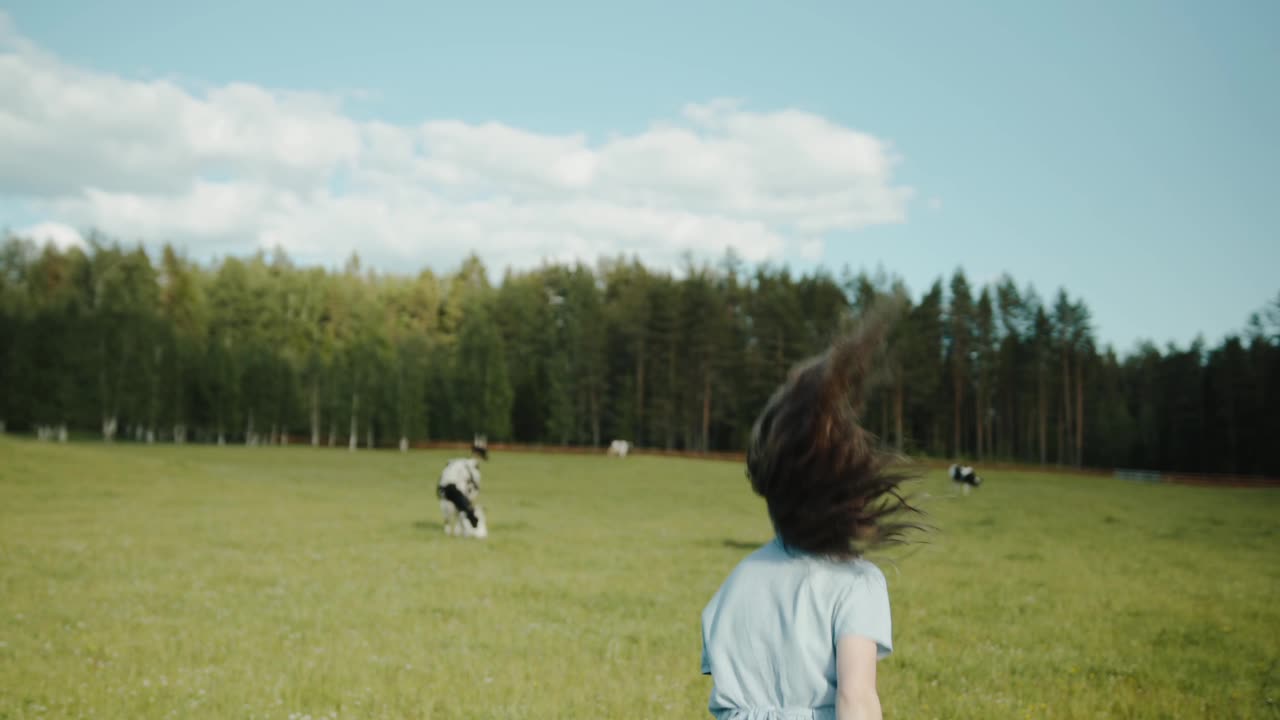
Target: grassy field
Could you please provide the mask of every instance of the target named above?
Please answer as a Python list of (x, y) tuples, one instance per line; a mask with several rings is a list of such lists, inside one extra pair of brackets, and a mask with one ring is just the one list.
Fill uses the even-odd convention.
[[(296, 449), (55, 445), (0, 439), (0, 718), (703, 718), (710, 681), (698, 674), (700, 610), (735, 562), (771, 535), (763, 510), (736, 464), (672, 459), (496, 454), (485, 470), (484, 496), (492, 537), (482, 542), (444, 537), (432, 488), (446, 454)], [(1043, 474), (990, 473), (980, 491), (960, 499), (937, 472), (919, 487), (937, 532), (913, 552), (879, 559), (890, 581), (897, 651), (879, 670), (886, 718), (1280, 718), (1280, 491), (1217, 490)]]

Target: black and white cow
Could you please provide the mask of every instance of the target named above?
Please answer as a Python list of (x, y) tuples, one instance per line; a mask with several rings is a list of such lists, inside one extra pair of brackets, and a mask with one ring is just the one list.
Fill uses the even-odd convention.
[(953, 482), (963, 487), (963, 494), (968, 495), (971, 489), (977, 487), (982, 483), (982, 479), (977, 475), (975, 470), (970, 466), (962, 466), (954, 464), (949, 467), (949, 476)]
[(478, 434), (473, 441), (472, 457), (455, 459), (448, 462), (442, 472), (438, 483), (437, 492), (443, 516), (444, 532), (449, 535), (480, 538), (487, 538), (487, 528), (483, 509), (476, 503), (480, 489), (481, 477), (479, 462), (488, 458), (486, 437)]

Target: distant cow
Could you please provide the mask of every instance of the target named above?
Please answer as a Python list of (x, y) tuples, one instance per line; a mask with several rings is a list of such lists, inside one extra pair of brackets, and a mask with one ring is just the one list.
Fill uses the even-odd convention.
[(607, 454), (611, 456), (626, 457), (630, 448), (630, 443), (625, 440), (613, 440), (608, 449)]
[(456, 458), (445, 465), (439, 480), (437, 490), (443, 516), (444, 532), (450, 535), (481, 538), (488, 537), (483, 509), (476, 504), (480, 489), (481, 477), (479, 462), (488, 458), (486, 437), (477, 434), (472, 444), (472, 458)]
[(949, 467), (949, 476), (953, 482), (963, 487), (963, 494), (968, 495), (971, 489), (979, 486), (982, 482), (982, 480), (971, 466), (962, 466), (954, 464)]

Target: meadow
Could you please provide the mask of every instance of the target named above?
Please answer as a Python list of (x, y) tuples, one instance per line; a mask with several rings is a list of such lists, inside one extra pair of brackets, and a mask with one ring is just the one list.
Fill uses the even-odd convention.
[[(711, 680), (699, 674), (699, 611), (737, 561), (771, 536), (762, 501), (751, 495), (740, 464), (688, 459), (495, 453), (485, 468), (483, 495), (492, 537), (480, 542), (442, 534), (433, 483), (449, 453), (37, 443), (0, 438), (0, 718), (703, 718)], [(989, 472), (982, 488), (962, 498), (936, 470), (916, 487), (935, 529), (922, 545), (876, 557), (890, 581), (897, 652), (879, 666), (886, 718), (1280, 718), (1280, 491), (1185, 487), (1046, 473)]]

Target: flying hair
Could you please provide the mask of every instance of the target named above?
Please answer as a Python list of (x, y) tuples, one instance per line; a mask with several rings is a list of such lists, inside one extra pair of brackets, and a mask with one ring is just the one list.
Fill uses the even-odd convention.
[(858, 413), (864, 405), (877, 357), (885, 339), (894, 308), (882, 306), (869, 310), (853, 330), (838, 337), (827, 350), (796, 365), (766, 405), (753, 426), (747, 457), (747, 474), (754, 491), (766, 500), (771, 520), (783, 544), (790, 548), (834, 559), (860, 558), (869, 549), (903, 543), (909, 530), (922, 529), (920, 525), (899, 519), (904, 514), (920, 513), (901, 492), (902, 483), (917, 477), (900, 463), (901, 458), (881, 447), (879, 440), (858, 424)]

